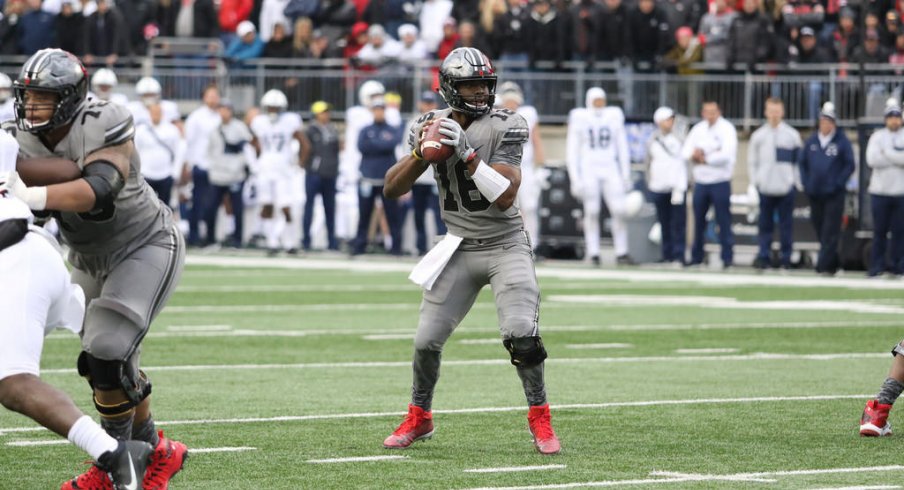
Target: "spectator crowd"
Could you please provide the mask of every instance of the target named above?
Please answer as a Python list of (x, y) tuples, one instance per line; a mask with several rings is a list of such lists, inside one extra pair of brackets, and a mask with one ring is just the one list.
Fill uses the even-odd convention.
[(116, 64), (123, 56), (144, 55), (154, 37), (220, 38), (231, 65), (259, 57), (316, 59), (345, 58), (354, 66), (369, 69), (444, 58), (454, 47), (475, 46), (497, 61), (526, 63), (533, 68), (558, 70), (564, 61), (607, 61), (630, 65), (639, 70), (666, 70), (693, 73), (692, 63), (702, 62), (717, 70), (766, 62), (806, 64), (836, 62), (904, 64), (904, 29), (901, 24), (901, 3), (888, 0), (465, 0), (189, 0), (0, 0), (0, 55), (29, 55), (44, 47), (60, 47), (84, 58), (87, 64)]

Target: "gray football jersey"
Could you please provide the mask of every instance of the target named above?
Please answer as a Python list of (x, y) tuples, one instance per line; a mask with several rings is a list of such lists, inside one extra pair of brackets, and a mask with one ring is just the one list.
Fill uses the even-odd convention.
[[(171, 213), (160, 201), (141, 175), (139, 154), (134, 150), (130, 162), (130, 172), (125, 184), (112, 205), (99, 210), (83, 213), (63, 212), (55, 214), (59, 222), (62, 235), (71, 248), (75, 265), (79, 266), (81, 262), (78, 255), (97, 256), (111, 255), (124, 256), (141, 246), (156, 233), (166, 229), (171, 223)], [(23, 131), (16, 131), (15, 135), (20, 147), (20, 155), (24, 157), (49, 157), (54, 156), (72, 160), (84, 169), (86, 156), (100, 149), (125, 143), (134, 137), (134, 129), (132, 117), (128, 109), (117, 104), (91, 100), (76, 116), (68, 133), (51, 152), (36, 135)]]
[[(466, 164), (453, 155), (449, 160), (435, 165), (435, 177), (438, 186), (442, 218), (451, 233), (464, 238), (483, 239), (504, 235), (521, 229), (524, 223), (515, 204), (503, 211), (482, 196), (468, 173)], [(488, 164), (504, 164), (520, 167), (523, 143), (528, 140), (529, 130), (524, 117), (505, 109), (498, 109), (473, 121), (465, 131), (469, 142), (483, 161)], [(433, 119), (450, 117), (451, 109), (444, 109), (423, 114), (412, 127), (408, 140), (409, 152), (415, 147), (424, 124)]]

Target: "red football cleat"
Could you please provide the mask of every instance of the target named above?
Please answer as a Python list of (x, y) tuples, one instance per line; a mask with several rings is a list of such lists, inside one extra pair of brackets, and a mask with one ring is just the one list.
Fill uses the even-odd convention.
[(405, 419), (399, 427), (389, 436), (383, 442), (384, 447), (390, 449), (403, 449), (409, 447), (414, 441), (430, 439), (434, 432), (432, 413), (414, 405), (409, 404), (409, 411)]
[(887, 404), (881, 404), (876, 400), (869, 400), (865, 407), (861, 418), (860, 433), (861, 436), (876, 437), (892, 435), (892, 431), (891, 424), (886, 421), (893, 405)]
[(109, 475), (93, 463), (90, 468), (85, 472), (72, 480), (65, 482), (61, 485), (61, 490), (113, 490), (113, 485)]
[(168, 486), (168, 482), (181, 470), (188, 455), (188, 451), (185, 444), (165, 438), (162, 431), (158, 431), (159, 442), (153, 453), (142, 483), (143, 490), (166, 490)]
[(534, 440), (534, 445), (541, 454), (557, 454), (560, 450), (560, 444), (551, 425), (551, 418), (549, 404), (541, 406), (531, 406), (528, 415), (529, 428)]

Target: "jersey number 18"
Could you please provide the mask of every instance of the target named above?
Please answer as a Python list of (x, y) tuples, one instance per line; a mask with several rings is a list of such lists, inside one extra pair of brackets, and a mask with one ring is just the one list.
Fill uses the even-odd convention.
[[(449, 212), (459, 212), (459, 204), (456, 200), (451, 184), (450, 175), (454, 172), (457, 184), (457, 194), (462, 206), (467, 210), (471, 212), (478, 212), (483, 211), (489, 208), (491, 204), (479, 191), (476, 185), (468, 174), (466, 164), (458, 159), (454, 164), (450, 165), (448, 162), (437, 164), (436, 170), (445, 191), (445, 197), (443, 201), (443, 210)], [(480, 196), (476, 199), (472, 198), (472, 195)]]

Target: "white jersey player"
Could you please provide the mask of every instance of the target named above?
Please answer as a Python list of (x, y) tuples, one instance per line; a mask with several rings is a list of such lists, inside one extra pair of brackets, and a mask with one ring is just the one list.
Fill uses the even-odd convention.
[(129, 102), (127, 97), (123, 94), (113, 92), (114, 88), (118, 85), (118, 78), (114, 72), (107, 68), (102, 68), (97, 70), (91, 79), (91, 90), (88, 94), (88, 99), (94, 99), (116, 103), (122, 106), (126, 107)]
[[(386, 92), (383, 84), (375, 80), (370, 80), (363, 83), (358, 90), (359, 105), (348, 108), (346, 112), (344, 147), (340, 155), (339, 177), (337, 181), (336, 224), (336, 234), (338, 238), (347, 240), (354, 238), (357, 228), (358, 202), (358, 182), (360, 175), (361, 154), (358, 148), (358, 137), (363, 128), (373, 124), (373, 116), (371, 110), (371, 102), (376, 98), (382, 98)], [(402, 125), (401, 115), (397, 108), (386, 107), (386, 120), (389, 125), (398, 127)]]
[(605, 90), (594, 86), (586, 92), (586, 107), (573, 109), (569, 114), (567, 141), (567, 159), (572, 195), (583, 202), (584, 216), (583, 220), (586, 254), (594, 264), (599, 265), (600, 243), (600, 232), (599, 221), (601, 209), (601, 196), (604, 200), (611, 217), (611, 226), (616, 257), (619, 264), (633, 264), (628, 254), (627, 231), (624, 219), (626, 214), (626, 194), (631, 188), (629, 149), (624, 124), (625, 118), (621, 108), (607, 107)]
[(505, 82), (498, 88), (498, 95), (502, 106), (522, 116), (527, 123), (530, 132), (529, 137), (523, 148), (521, 167), (521, 184), (519, 188), (516, 202), (521, 211), (525, 228), (535, 249), (540, 242), (539, 209), (541, 193), (542, 164), (545, 160), (542, 143), (539, 132), (539, 116), (535, 107), (528, 105), (524, 105), (523, 92), (515, 82)]
[(141, 123), (150, 121), (150, 117), (148, 107), (155, 104), (159, 104), (162, 111), (162, 116), (164, 121), (181, 126), (181, 115), (176, 103), (170, 100), (162, 100), (162, 87), (160, 83), (152, 77), (143, 77), (136, 84), (135, 89), (138, 96), (138, 100), (129, 101), (127, 106), (132, 114), (136, 126)]
[(14, 101), (12, 94), (12, 80), (4, 73), (0, 72), (0, 122), (13, 119), (15, 118)]
[[(287, 112), (288, 101), (284, 93), (274, 89), (265, 93), (261, 100), (261, 113), (252, 120), (251, 129), (259, 145), (260, 151), (255, 170), (257, 180), (258, 200), (262, 207), (261, 214), (267, 247), (271, 255), (283, 248), (291, 250), (297, 248), (300, 241), (300, 227), (292, 223), (291, 202), (293, 193), (291, 188), (293, 165), (300, 161), (305, 161), (310, 146), (302, 132), (302, 120), (298, 114)], [(281, 209), (284, 220), (274, 216), (274, 212), (277, 208)], [(293, 148), (293, 140), (299, 141), (300, 155)]]

